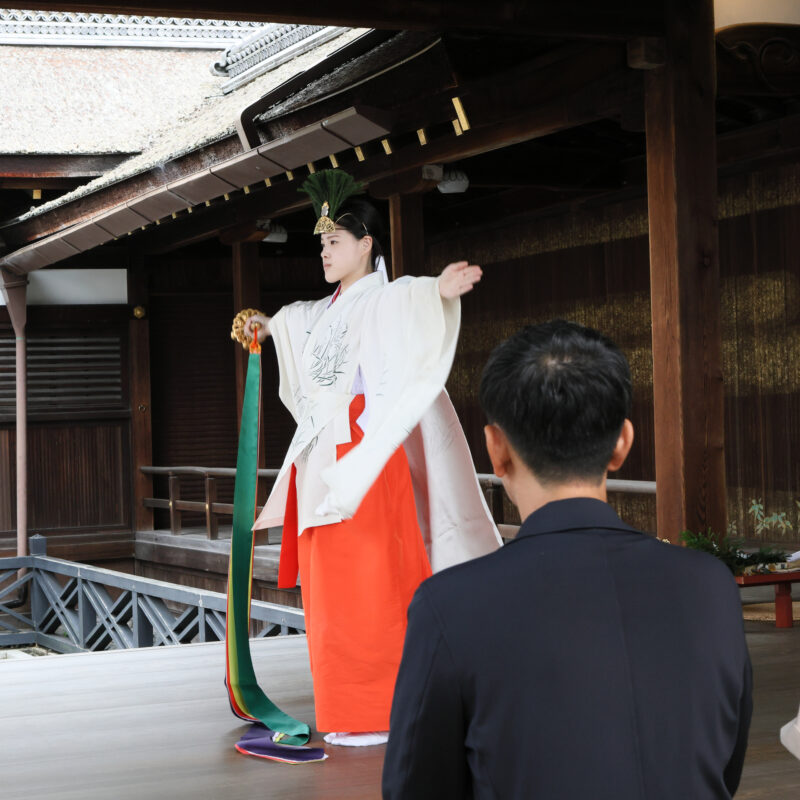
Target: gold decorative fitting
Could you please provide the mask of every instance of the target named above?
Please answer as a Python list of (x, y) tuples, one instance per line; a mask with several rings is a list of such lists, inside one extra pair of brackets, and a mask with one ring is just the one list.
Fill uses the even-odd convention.
[[(159, 219), (156, 220), (156, 225), (160, 225), (161, 224), (161, 220)], [(144, 225), (142, 225), (142, 230), (144, 230)]]
[(337, 157), (333, 154), (332, 153), (329, 157), (330, 162), (333, 168), (337, 168), (339, 167), (339, 163)]
[(331, 233), (335, 231), (335, 224), (329, 215), (330, 213), (330, 205), (326, 200), (323, 204), (320, 210), (320, 215), (313, 232), (314, 234)]
[(246, 195), (250, 193), (250, 189), (249, 185), (245, 185), (243, 188), (243, 191)]
[(173, 220), (176, 219), (177, 219), (177, 212), (173, 212), (172, 215), (171, 214)]
[(290, 181), (294, 180), (294, 176), (292, 171), (291, 170), (287, 170), (285, 174), (286, 174), (287, 180)]
[(417, 129), (417, 133), (420, 145), (423, 146), (427, 144), (427, 137), (424, 128)]
[(211, 203), (210, 200), (206, 200), (205, 202), (205, 206), (208, 207), (210, 207)]
[(463, 131), (460, 123), (458, 119), (454, 119), (452, 122), (453, 126), (456, 136), (459, 136), (463, 134)]
[(264, 181), (266, 187), (271, 187), (271, 182), (270, 178), (266, 178)]
[(392, 155), (392, 149), (390, 143), (388, 139), (384, 138), (381, 141), (384, 151), (386, 155)]
[(223, 196), (225, 201), (229, 201), (230, 199), (230, 197), (228, 193), (224, 193)]
[(245, 333), (245, 324), (249, 318), (257, 314), (264, 316), (263, 312), (256, 309), (248, 308), (240, 311), (233, 319), (231, 334), (231, 339), (241, 343), (244, 349), (248, 349), (253, 338)]
[(466, 115), (466, 113), (461, 100), (459, 97), (452, 97), (452, 103), (456, 112), (462, 131), (466, 131), (470, 129), (470, 124)]
[(312, 161), (307, 163), (307, 167), (308, 169), (310, 174), (314, 174), (316, 171), (316, 169)]
[(186, 210), (188, 214), (192, 214), (193, 212), (193, 211), (192, 207), (187, 207)]
[(316, 225), (314, 227), (314, 233), (333, 233), (336, 229), (336, 223), (330, 218), (331, 208), (330, 203), (325, 201), (319, 211), (319, 218)]
[(359, 146), (357, 146), (354, 148), (357, 159), (359, 162), (363, 162), (365, 159), (365, 155), (364, 157), (363, 149)]
[(137, 319), (141, 319), (145, 317), (146, 312), (144, 307), (140, 305), (136, 305), (133, 310), (133, 316)]

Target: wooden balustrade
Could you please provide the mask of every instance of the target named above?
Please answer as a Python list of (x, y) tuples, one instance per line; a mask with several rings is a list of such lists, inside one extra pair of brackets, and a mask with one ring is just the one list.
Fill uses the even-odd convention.
[[(163, 467), (145, 466), (140, 469), (145, 474), (155, 476), (168, 476), (168, 498), (143, 498), (145, 508), (169, 510), (170, 530), (174, 535), (182, 532), (182, 512), (198, 512), (205, 515), (205, 527), (207, 538), (213, 540), (219, 538), (219, 516), (233, 516), (233, 504), (217, 502), (217, 478), (234, 478), (237, 471), (233, 468), (209, 468), (192, 466), (176, 467)], [(501, 527), (501, 534), (506, 538), (513, 538), (515, 526), (505, 525), (504, 503), (505, 493), (500, 479), (491, 474), (478, 474), (478, 480), (485, 494), (487, 504), (496, 524)], [(656, 482), (608, 479), (607, 486), (609, 492), (656, 494)], [(204, 501), (181, 499), (180, 481), (182, 477), (202, 477), (204, 481)], [(258, 478), (273, 480), (277, 477), (279, 469), (258, 469)]]
[[(233, 517), (233, 504), (218, 502), (217, 495), (217, 478), (234, 478), (237, 471), (233, 468), (210, 468), (190, 466), (174, 467), (157, 467), (145, 466), (140, 469), (145, 474), (155, 476), (166, 476), (168, 480), (168, 498), (145, 497), (142, 502), (146, 508), (168, 510), (170, 520), (170, 530), (174, 535), (182, 532), (182, 512), (199, 512), (205, 515), (205, 529), (207, 538), (213, 540), (219, 538), (219, 516)], [(204, 500), (181, 499), (181, 479), (202, 477), (204, 482)], [(258, 469), (258, 479), (275, 479), (278, 474), (278, 469)]]

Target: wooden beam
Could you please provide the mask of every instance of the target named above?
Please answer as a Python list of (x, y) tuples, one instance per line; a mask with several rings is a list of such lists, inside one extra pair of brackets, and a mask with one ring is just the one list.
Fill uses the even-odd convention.
[(44, 178), (36, 177), (0, 177), (0, 189), (11, 189), (28, 190), (32, 189), (55, 190), (65, 192), (76, 188), (88, 180), (87, 175), (82, 177), (64, 178), (58, 178), (48, 177)]
[(134, 530), (153, 530), (153, 511), (142, 504), (144, 498), (153, 496), (153, 481), (152, 476), (141, 473), (140, 466), (153, 466), (149, 318), (148, 320), (149, 305), (148, 274), (140, 260), (128, 268), (128, 303), (132, 313), (129, 323), (129, 359), (131, 419), (131, 461), (133, 492), (132, 504)]
[(800, 26), (775, 24), (752, 24), (734, 26), (721, 30), (717, 36), (717, 66), (718, 88), (720, 96), (733, 95), (776, 97), (795, 97), (798, 92), (798, 54), (800, 50)]
[(449, 204), (430, 214), (428, 218), (429, 230), (434, 233), (444, 230), (468, 229), (505, 222), (516, 217), (528, 215), (537, 210), (554, 208), (561, 204), (572, 205), (576, 198), (573, 192), (566, 196), (561, 193), (539, 188), (518, 188), (499, 192), (490, 195), (472, 196), (468, 193), (458, 200), (451, 196)]
[(239, 243), (257, 243), (263, 240), (266, 234), (264, 230), (258, 228), (254, 221), (234, 225), (219, 232), (219, 238), (222, 243), (226, 245), (233, 245)]
[(436, 187), (442, 176), (442, 168), (436, 165), (424, 165), (424, 166), (393, 174), (385, 178), (370, 182), (369, 193), (372, 197), (385, 200), (395, 195), (408, 195), (430, 191)]
[(486, 3), (481, 0), (445, 0), (435, 3), (410, 3), (405, 0), (342, 0), (329, 4), (299, 4), (291, 0), (266, 0), (256, 3), (246, 0), (141, 0), (125, 5), (118, 0), (79, 2), (71, 0), (10, 0), (10, 7), (39, 10), (221, 19), (244, 19), (263, 22), (366, 27), (401, 30), (440, 30), (444, 29), (505, 32), (524, 35), (601, 39), (660, 35), (663, 29), (661, 1), (642, 3), (635, 0), (561, 0), (557, 4), (546, 0), (511, 0), (501, 3)]
[[(399, 147), (390, 155), (373, 150), (364, 162), (347, 163), (346, 167), (356, 179), (371, 185), (380, 181), (384, 187), (392, 187), (395, 175), (419, 169), (428, 164), (453, 162), (537, 138), (611, 115), (641, 89), (642, 73), (625, 70), (612, 72), (589, 83), (567, 96), (520, 111), (512, 116), (474, 127), (460, 136), (455, 136), (451, 131), (421, 146), (416, 142)], [(209, 208), (197, 207), (195, 212), (135, 235), (137, 246), (149, 253), (163, 253), (216, 236), (220, 230), (260, 218), (272, 218), (306, 207), (310, 201), (296, 191), (296, 183), (285, 181), (247, 195), (239, 193), (227, 202), (216, 202)]]
[(0, 155), (0, 178), (68, 178), (77, 179), (98, 177), (133, 155), (129, 154), (99, 155)]
[(423, 193), (415, 193), (406, 195), (394, 194), (389, 199), (392, 279), (395, 279), (403, 275), (424, 275), (425, 256), (423, 215), (422, 210)]
[(713, 0), (676, 0), (667, 19), (666, 65), (646, 73), (646, 120), (650, 253), (658, 535), (679, 543), (682, 530), (726, 532), (726, 490), (724, 452), (724, 403), (721, 349), (715, 118), (715, 66)]

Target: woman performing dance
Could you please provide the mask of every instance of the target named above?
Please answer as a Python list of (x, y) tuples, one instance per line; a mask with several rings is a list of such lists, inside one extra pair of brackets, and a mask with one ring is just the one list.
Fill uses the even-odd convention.
[(276, 483), (254, 528), (284, 525), (278, 587), (295, 587), (299, 571), (314, 689), (317, 730), (329, 732), (326, 743), (356, 746), (386, 742), (395, 679), (402, 652), (408, 605), (419, 583), (435, 571), (494, 550), (501, 543), (481, 493), (463, 432), (444, 388), (453, 359), (460, 320), (460, 297), (480, 281), (481, 269), (462, 261), (448, 265), (439, 277), (402, 278), (387, 284), (378, 236), (381, 221), (368, 200), (351, 196), (360, 189), (346, 172), (331, 170), (312, 174), (302, 187), (313, 200), (326, 282), (338, 285), (331, 298), (288, 305), (270, 319), (257, 312), (245, 321), (244, 336), (272, 337), (278, 356), (281, 398), (298, 425)]

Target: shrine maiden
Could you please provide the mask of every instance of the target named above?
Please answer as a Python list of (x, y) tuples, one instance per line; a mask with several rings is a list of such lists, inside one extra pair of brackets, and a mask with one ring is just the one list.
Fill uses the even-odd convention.
[(492, 551), (501, 543), (482, 496), (464, 434), (444, 388), (453, 360), (460, 320), (460, 297), (480, 281), (481, 269), (464, 261), (448, 265), (440, 276), (387, 280), (378, 239), (379, 217), (369, 201), (350, 195), (359, 188), (341, 169), (312, 174), (303, 186), (315, 202), (326, 282), (339, 285), (331, 298), (287, 305), (270, 319), (254, 313), (244, 325), (245, 336), (252, 336), (255, 322), (259, 339), (272, 335), (278, 357), (281, 398), (298, 425), (272, 492), (254, 528), (284, 525), (278, 587), (295, 587), (299, 571), (314, 688), (317, 730), (332, 731), (324, 739), (332, 744), (359, 745), (386, 742), (393, 690), (404, 641), (407, 607), (418, 584), (434, 571)]

